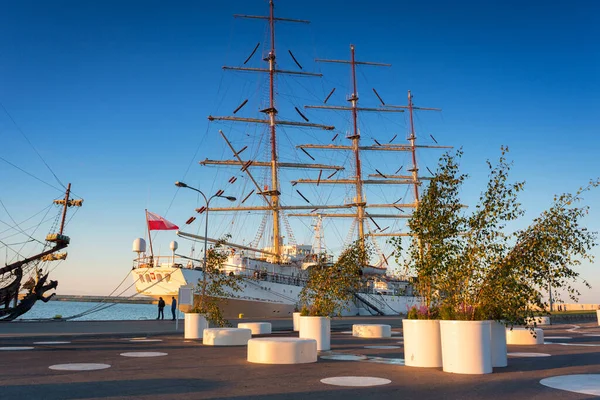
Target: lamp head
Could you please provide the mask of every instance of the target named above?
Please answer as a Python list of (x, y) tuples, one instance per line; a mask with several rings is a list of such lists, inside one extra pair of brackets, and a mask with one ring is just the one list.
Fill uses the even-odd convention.
[(183, 182), (178, 181), (174, 184), (178, 187), (184, 188), (189, 186)]

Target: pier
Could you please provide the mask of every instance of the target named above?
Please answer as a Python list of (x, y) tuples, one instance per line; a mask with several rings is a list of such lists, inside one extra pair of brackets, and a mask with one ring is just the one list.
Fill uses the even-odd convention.
[(138, 297), (140, 296), (132, 297), (100, 296), (78, 295), (57, 295), (50, 301), (61, 301), (84, 302), (92, 302), (115, 303), (140, 304), (155, 304), (157, 301), (149, 297)]

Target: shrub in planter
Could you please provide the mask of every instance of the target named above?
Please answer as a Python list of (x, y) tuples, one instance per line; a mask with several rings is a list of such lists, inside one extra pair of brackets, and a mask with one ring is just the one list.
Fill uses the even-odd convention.
[[(460, 177), (455, 169), (454, 156), (446, 155), (440, 164), (440, 176), (448, 175), (441, 186), (435, 179), (423, 198), (425, 205), (420, 204), (411, 221), (411, 228), (415, 235), (409, 251), (420, 259), (413, 262), (416, 267), (418, 288), (428, 307), (439, 306), (441, 319), (458, 321), (452, 324), (442, 323), (442, 347), (450, 350), (465, 347), (465, 353), (480, 357), (478, 368), (462, 370), (457, 363), (464, 362), (464, 367), (478, 362), (457, 354), (458, 362), (443, 348), (444, 370), (462, 373), (486, 373), (491, 371), (487, 348), (491, 339), (491, 328), (480, 323), (472, 324), (474, 331), (455, 334), (455, 338), (470, 338), (460, 343), (446, 345), (443, 330), (454, 331), (468, 325), (458, 322), (496, 320), (511, 326), (522, 323), (547, 308), (542, 296), (548, 286), (567, 291), (574, 299), (579, 293), (570, 284), (579, 274), (571, 268), (586, 260), (591, 260), (590, 250), (595, 246), (596, 235), (581, 226), (580, 221), (587, 212), (587, 208), (574, 206), (581, 198), (582, 193), (598, 185), (599, 181), (593, 181), (574, 195), (566, 194), (556, 197), (552, 206), (537, 218), (526, 228), (511, 233), (507, 232), (507, 224), (525, 215), (517, 199), (524, 186), (524, 182), (508, 183), (508, 176), (511, 166), (506, 159), (507, 149), (503, 148), (498, 164), (494, 167), (489, 161), (490, 178), (478, 204), (470, 215), (461, 216), (457, 210), (457, 191), (463, 179), (453, 179), (449, 171)], [(433, 226), (434, 221), (441, 221), (441, 227)]]
[(198, 283), (200, 295), (194, 296), (194, 306), (190, 312), (203, 314), (211, 325), (223, 327), (232, 325), (223, 316), (222, 307), (227, 301), (226, 297), (234, 297), (237, 292), (241, 291), (241, 278), (236, 275), (225, 274), (221, 272), (227, 259), (227, 251), (223, 247), (223, 240), (218, 242), (207, 251), (207, 260), (206, 265), (203, 270), (203, 278)]
[(344, 309), (348, 307), (353, 298), (355, 292), (359, 289), (361, 281), (361, 267), (367, 263), (371, 254), (371, 248), (368, 244), (357, 241), (344, 250), (335, 263), (331, 264), (324, 262), (328, 257), (318, 257), (319, 262), (308, 270), (307, 282), (301, 291), (300, 296), (301, 313), (300, 320), (300, 337), (313, 338), (317, 340), (318, 350), (330, 350), (330, 316), (339, 316)]

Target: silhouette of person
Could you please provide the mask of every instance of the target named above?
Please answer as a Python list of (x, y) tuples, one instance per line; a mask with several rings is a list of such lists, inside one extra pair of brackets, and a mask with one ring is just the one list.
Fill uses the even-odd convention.
[(176, 313), (177, 301), (173, 296), (172, 299), (171, 308), (172, 316), (172, 320), (175, 320), (176, 318)]
[(162, 297), (159, 297), (158, 306), (158, 315), (157, 320), (162, 319), (164, 320), (164, 312), (165, 302)]

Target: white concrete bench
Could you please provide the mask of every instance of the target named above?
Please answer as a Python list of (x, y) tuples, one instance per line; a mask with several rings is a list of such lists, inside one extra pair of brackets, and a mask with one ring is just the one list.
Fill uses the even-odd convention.
[(203, 345), (220, 346), (239, 346), (246, 345), (252, 336), (252, 332), (250, 329), (228, 328), (208, 328), (203, 331)]
[(516, 327), (511, 330), (510, 328), (506, 328), (506, 338), (507, 344), (518, 345), (536, 345), (544, 343), (544, 335), (543, 330), (539, 328), (535, 328), (535, 333), (536, 337), (535, 338), (529, 328), (518, 328)]
[(237, 327), (240, 328), (251, 329), (253, 335), (266, 334), (271, 334), (272, 332), (272, 325), (271, 323), (263, 322), (255, 322), (251, 323), (238, 323)]
[(391, 325), (369, 324), (354, 324), (352, 330), (352, 334), (354, 337), (377, 338), (387, 338), (391, 337)]
[(248, 340), (248, 347), (247, 360), (252, 363), (271, 364), (294, 364), (313, 363), (317, 361), (317, 343), (315, 339), (296, 338), (284, 337), (282, 338), (256, 338)]

